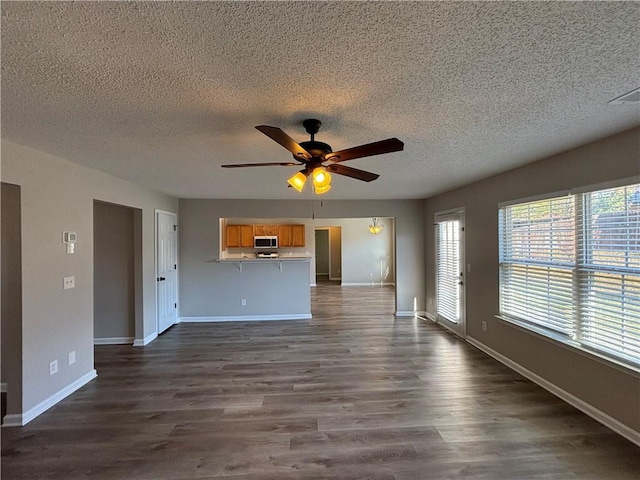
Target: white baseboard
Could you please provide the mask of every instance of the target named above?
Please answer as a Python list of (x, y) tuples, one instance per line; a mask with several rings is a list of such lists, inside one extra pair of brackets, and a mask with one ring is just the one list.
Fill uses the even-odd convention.
[(317, 287), (317, 283), (311, 283), (310, 286), (313, 287)]
[(343, 282), (342, 281), (341, 286), (367, 286), (371, 287), (390, 286), (395, 286), (395, 283), (391, 282), (383, 282), (381, 285), (380, 282), (364, 282), (366, 283), (353, 282), (347, 283)]
[(224, 316), (190, 317), (181, 317), (179, 322), (190, 323), (199, 323), (222, 322), (233, 322), (256, 321), (290, 320), (298, 320), (311, 319), (312, 315), (309, 313), (304, 313), (302, 314), (293, 314), (271, 315), (259, 315), (237, 316)]
[(397, 311), (394, 313), (395, 317), (414, 317), (416, 316), (416, 312), (412, 311)]
[(590, 404), (577, 397), (534, 373), (512, 360), (471, 337), (467, 336), (466, 340), (472, 345), (530, 380), (589, 416), (622, 436), (640, 447), (640, 432), (634, 430)]
[(133, 344), (134, 340), (134, 337), (107, 337), (103, 338), (94, 338), (94, 345), (114, 345), (129, 344)]
[(5, 393), (9, 390), (7, 390), (7, 384), (5, 382), (1, 382), (3, 383), (0, 383), (0, 393)]
[(153, 333), (149, 335), (143, 339), (135, 339), (133, 343), (133, 346), (135, 346), (139, 347), (148, 345), (150, 343), (157, 338), (158, 335), (157, 332), (153, 332)]
[(93, 369), (69, 385), (43, 401), (23, 414), (9, 414), (4, 417), (2, 427), (7, 427), (24, 426), (35, 418), (67, 397), (97, 377), (97, 371)]

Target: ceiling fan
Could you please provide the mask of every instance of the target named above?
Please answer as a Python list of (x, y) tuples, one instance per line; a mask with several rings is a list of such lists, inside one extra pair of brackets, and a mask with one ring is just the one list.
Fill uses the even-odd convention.
[(315, 140), (315, 135), (321, 127), (321, 121), (316, 119), (305, 119), (303, 123), (304, 128), (311, 137), (310, 141), (306, 141), (298, 143), (279, 128), (271, 126), (262, 125), (254, 127), (290, 151), (293, 155), (295, 162), (250, 163), (221, 165), (225, 168), (235, 168), (273, 166), (303, 166), (304, 168), (287, 180), (290, 186), (301, 192), (309, 175), (313, 178), (314, 189), (316, 194), (326, 193), (331, 187), (331, 173), (342, 175), (363, 181), (370, 182), (377, 179), (379, 175), (374, 173), (346, 166), (340, 163), (350, 160), (403, 150), (404, 143), (396, 138), (392, 138), (339, 151), (333, 152), (330, 145)]

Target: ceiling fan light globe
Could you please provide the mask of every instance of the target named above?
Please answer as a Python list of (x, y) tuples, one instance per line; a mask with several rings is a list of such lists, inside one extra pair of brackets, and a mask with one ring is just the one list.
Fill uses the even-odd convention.
[(301, 172), (297, 172), (296, 174), (291, 177), (287, 180), (288, 184), (299, 192), (302, 192), (302, 190), (306, 182), (307, 177)]
[(317, 167), (312, 173), (314, 185), (317, 188), (324, 188), (325, 186), (329, 186), (331, 181), (331, 177), (330, 173), (326, 171), (323, 167)]
[(317, 195), (321, 195), (327, 192), (331, 189), (331, 185), (329, 184), (326, 185), (321, 187), (314, 186), (315, 194)]

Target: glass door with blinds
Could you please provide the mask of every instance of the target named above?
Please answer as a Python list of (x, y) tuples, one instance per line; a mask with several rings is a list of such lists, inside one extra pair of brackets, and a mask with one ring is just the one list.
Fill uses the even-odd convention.
[(465, 337), (464, 285), (464, 213), (461, 209), (455, 211), (437, 213), (435, 217), (436, 273), (436, 307), (437, 321), (457, 334)]

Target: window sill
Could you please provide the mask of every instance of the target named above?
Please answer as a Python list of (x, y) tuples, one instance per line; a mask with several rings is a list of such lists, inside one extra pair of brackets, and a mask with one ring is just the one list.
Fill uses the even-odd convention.
[(579, 344), (566, 339), (565, 337), (527, 323), (503, 316), (499, 315), (495, 315), (496, 318), (507, 325), (534, 336), (537, 338), (600, 363), (640, 379), (640, 368), (605, 356), (593, 350), (585, 348)]

